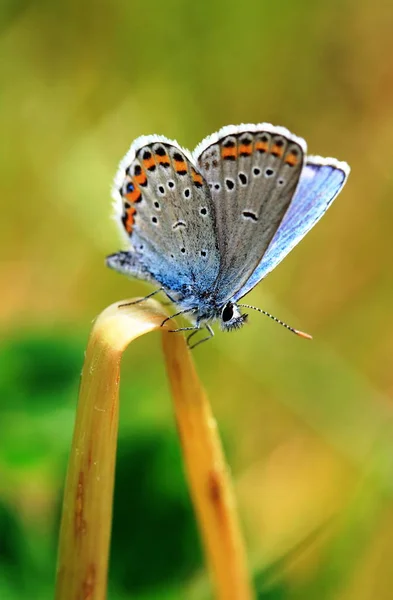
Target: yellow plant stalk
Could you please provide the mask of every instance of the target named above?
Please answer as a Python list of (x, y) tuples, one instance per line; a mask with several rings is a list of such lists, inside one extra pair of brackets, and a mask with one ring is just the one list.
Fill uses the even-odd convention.
[[(103, 311), (94, 324), (88, 344), (82, 375), (73, 441), (67, 476), (60, 533), (56, 595), (56, 600), (102, 600), (106, 599), (107, 577), (118, 422), (120, 370), (121, 357), (128, 344), (141, 335), (159, 329), (166, 315), (158, 302), (150, 300), (140, 303), (119, 308), (118, 302)], [(197, 375), (183, 335), (167, 333), (173, 322), (162, 328), (165, 359), (173, 395), (176, 420), (191, 494), (198, 521), (217, 598), (224, 600), (247, 600), (253, 597), (246, 566), (245, 552), (240, 531), (231, 484), (212, 412)]]

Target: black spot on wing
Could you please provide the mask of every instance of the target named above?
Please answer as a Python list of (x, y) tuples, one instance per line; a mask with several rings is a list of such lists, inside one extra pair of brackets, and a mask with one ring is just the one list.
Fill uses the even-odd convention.
[(172, 229), (174, 230), (180, 227), (186, 228), (186, 222), (180, 220), (173, 224)]
[(239, 178), (240, 183), (244, 186), (247, 185), (248, 179), (245, 173), (240, 172), (238, 176)]
[(249, 219), (255, 222), (259, 221), (257, 216), (254, 212), (248, 211), (243, 211), (242, 214), (244, 217), (245, 218)]

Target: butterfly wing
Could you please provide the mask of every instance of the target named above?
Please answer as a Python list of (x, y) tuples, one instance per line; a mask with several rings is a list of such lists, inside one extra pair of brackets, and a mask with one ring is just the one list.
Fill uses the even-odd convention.
[[(218, 275), (219, 259), (215, 234), (215, 214), (210, 192), (205, 180), (193, 163), (190, 155), (175, 142), (159, 136), (143, 136), (135, 141), (120, 165), (116, 178), (113, 192), (116, 219), (131, 248), (127, 255), (132, 258), (133, 263), (129, 268), (129, 273), (135, 270), (137, 277), (149, 272), (151, 279), (160, 283), (167, 289), (182, 293), (189, 285), (194, 287), (196, 282), (208, 290)], [(113, 259), (107, 263), (114, 269), (118, 262)], [(126, 269), (122, 255), (122, 272)]]
[(344, 162), (340, 162), (333, 158), (324, 158), (316, 156), (309, 156), (301, 175), (299, 185), (288, 210), (260, 263), (246, 283), (234, 296), (235, 301), (246, 294), (262, 279), (280, 263), (283, 259), (300, 241), (321, 218), (343, 187), (350, 171), (349, 166)]
[(215, 293), (218, 303), (223, 303), (245, 284), (260, 262), (280, 224), (290, 204), (301, 174), (306, 146), (304, 140), (298, 138), (285, 129), (266, 124), (225, 127), (202, 142), (194, 151), (194, 158), (209, 185), (216, 214), (217, 237), (220, 253), (220, 265), (218, 277), (215, 286)]

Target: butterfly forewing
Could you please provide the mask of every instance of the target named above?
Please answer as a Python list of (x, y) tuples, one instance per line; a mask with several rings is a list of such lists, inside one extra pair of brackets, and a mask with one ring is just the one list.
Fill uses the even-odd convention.
[(233, 296), (245, 283), (260, 262), (280, 224), (289, 206), (298, 184), (303, 165), (305, 146), (304, 141), (291, 135), (287, 130), (262, 124), (236, 127), (227, 127), (205, 141), (195, 150), (196, 161), (210, 188), (216, 214), (217, 236), (221, 258), (219, 273), (216, 283), (217, 296), (222, 303)]
[(119, 220), (127, 235), (134, 251), (143, 265), (147, 268), (154, 278), (167, 288), (178, 292), (186, 286), (205, 285), (207, 290), (216, 280), (219, 267), (219, 256), (216, 242), (214, 206), (211, 199), (210, 191), (205, 180), (199, 171), (192, 163), (186, 152), (174, 142), (155, 137), (151, 140), (144, 138), (135, 142), (129, 153), (122, 163), (116, 181), (117, 188), (115, 192)]
[(288, 210), (260, 263), (244, 286), (236, 294), (233, 300), (237, 300), (247, 293), (262, 279), (280, 263), (283, 259), (300, 241), (321, 218), (344, 185), (350, 170), (348, 165), (335, 159), (309, 156), (303, 169), (298, 187)]

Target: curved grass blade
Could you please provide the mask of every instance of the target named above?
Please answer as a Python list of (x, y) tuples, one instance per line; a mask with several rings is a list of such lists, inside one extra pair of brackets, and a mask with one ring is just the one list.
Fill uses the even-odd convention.
[[(100, 600), (106, 599), (107, 577), (119, 409), (120, 364), (123, 352), (130, 343), (140, 336), (158, 329), (166, 316), (160, 304), (151, 299), (143, 303), (120, 307), (118, 302), (104, 310), (95, 322), (88, 343), (81, 381), (75, 427), (65, 489), (59, 546), (56, 600), (73, 600), (77, 598)], [(175, 413), (191, 495), (198, 520), (217, 598), (228, 600), (247, 600), (253, 597), (247, 572), (244, 548), (240, 532), (231, 485), (214, 419), (207, 399), (198, 378), (183, 336), (169, 333), (165, 326), (162, 330), (166, 364), (173, 394)]]

